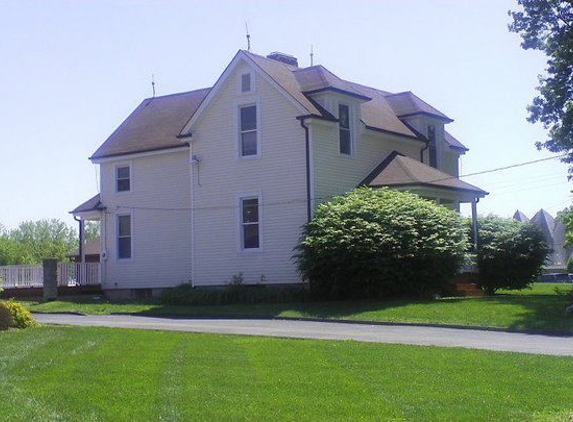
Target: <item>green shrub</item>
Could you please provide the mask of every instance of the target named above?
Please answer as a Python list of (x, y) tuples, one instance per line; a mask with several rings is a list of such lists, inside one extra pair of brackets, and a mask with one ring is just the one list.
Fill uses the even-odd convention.
[(11, 313), (7, 306), (4, 303), (0, 302), (0, 331), (6, 330), (10, 328), (14, 327), (14, 321)]
[(466, 233), (463, 221), (455, 212), (410, 193), (386, 189), (359, 188), (343, 196), (338, 196), (316, 208), (313, 219), (304, 227), (304, 236), (297, 247), (295, 256), (301, 276), (310, 282), (313, 297), (324, 299), (370, 298), (404, 294), (425, 295), (441, 291), (448, 280), (460, 266), (468, 246)]
[(36, 321), (28, 309), (24, 307), (21, 303), (11, 300), (0, 303), (9, 309), (13, 319), (13, 328), (28, 328), (36, 325)]
[(265, 303), (298, 302), (306, 300), (308, 296), (306, 289), (302, 286), (297, 286), (279, 287), (260, 285), (247, 285), (235, 281), (230, 283), (225, 288), (196, 288), (189, 284), (183, 284), (175, 288), (164, 291), (161, 298), (162, 302), (167, 305), (191, 305), (195, 306), (212, 305), (247, 304)]
[(480, 276), (480, 282), (478, 286), (488, 294), (493, 295), (498, 289), (511, 289), (516, 290), (528, 287), (541, 272), (546, 259), (550, 251), (539, 228), (529, 223), (524, 223), (514, 220), (491, 215), (478, 220), (478, 249), (477, 260)]

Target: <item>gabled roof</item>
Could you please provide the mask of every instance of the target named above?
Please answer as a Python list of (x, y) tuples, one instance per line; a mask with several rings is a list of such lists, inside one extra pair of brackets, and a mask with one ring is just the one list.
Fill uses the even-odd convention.
[(529, 222), (530, 220), (526, 215), (519, 210), (516, 210), (516, 211), (513, 216), (513, 220), (514, 219), (521, 222)]
[[(367, 128), (419, 140), (426, 140), (406, 125), (401, 118), (417, 114), (428, 114), (448, 122), (453, 121), (445, 115), (410, 92), (395, 94), (341, 79), (323, 66), (316, 66), (302, 68), (245, 51), (240, 50), (232, 61), (242, 58), (257, 68), (301, 110), (302, 114), (330, 120), (336, 120), (331, 114), (311, 98), (311, 94), (325, 90), (339, 92), (362, 99), (361, 110), (362, 119)], [(110, 136), (104, 143), (90, 158), (95, 159), (181, 147), (185, 145), (181, 138), (187, 135), (181, 131), (199, 116), (197, 111), (205, 109), (210, 97), (215, 94), (212, 87), (188, 92), (145, 99), (134, 111)], [(468, 149), (447, 132), (445, 141), (453, 150), (464, 151)]]
[(421, 114), (431, 115), (432, 116), (437, 117), (447, 122), (452, 122), (453, 120), (415, 95), (410, 91), (387, 95), (386, 98), (389, 102), (398, 117), (406, 117)]
[(381, 187), (385, 186), (396, 187), (421, 186), (469, 192), (479, 197), (487, 195), (488, 193), (477, 187), (441, 171), (431, 167), (412, 158), (393, 151), (389, 156), (378, 165), (360, 184), (372, 187)]
[(211, 88), (206, 88), (194, 91), (145, 99), (132, 113), (107, 139), (89, 159), (95, 159), (137, 152), (153, 151), (184, 146), (178, 135), (190, 116), (193, 115)]
[(100, 194), (97, 194), (80, 205), (70, 212), (71, 214), (75, 214), (84, 212), (97, 211), (104, 209), (102, 205), (101, 198)]

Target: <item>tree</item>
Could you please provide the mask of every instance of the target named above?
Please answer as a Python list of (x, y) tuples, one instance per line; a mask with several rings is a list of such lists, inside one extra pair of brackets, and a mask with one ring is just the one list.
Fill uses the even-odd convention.
[(463, 222), (457, 213), (413, 194), (386, 189), (359, 188), (345, 195), (337, 197), (317, 207), (313, 218), (305, 227), (305, 235), (296, 249), (295, 257), (303, 279), (308, 280), (314, 297), (328, 299), (370, 298), (406, 294), (424, 295), (439, 292), (459, 267), (468, 246), (466, 231)]
[[(529, 115), (528, 120), (533, 123), (540, 122), (548, 131), (548, 138), (543, 142), (536, 142), (537, 149), (545, 148), (552, 152), (567, 154), (562, 161), (573, 164), (573, 2), (569, 0), (517, 0), (521, 10), (508, 12), (514, 21), (509, 25), (509, 30), (522, 36), (521, 48), (544, 51), (548, 58), (545, 76), (539, 76), (538, 96), (534, 98), (533, 103), (528, 107)], [(573, 165), (568, 169), (571, 177), (573, 174)]]
[(97, 239), (100, 237), (100, 222), (98, 221), (87, 221), (86, 220), (84, 229), (85, 237), (86, 241)]
[(490, 215), (479, 219), (479, 239), (477, 257), (480, 279), (478, 286), (489, 295), (493, 295), (498, 289), (515, 289), (519, 290), (527, 287), (541, 272), (546, 259), (550, 251), (550, 247), (546, 244), (541, 230), (532, 224)]
[(39, 263), (45, 258), (54, 258), (60, 260), (66, 260), (77, 247), (77, 238), (75, 230), (60, 220), (54, 219), (45, 219), (34, 222), (32, 221), (27, 221), (20, 224), (18, 228), (10, 232), (8, 238), (13, 242), (12, 244), (16, 249), (13, 258), (14, 263), (28, 263), (32, 264)]

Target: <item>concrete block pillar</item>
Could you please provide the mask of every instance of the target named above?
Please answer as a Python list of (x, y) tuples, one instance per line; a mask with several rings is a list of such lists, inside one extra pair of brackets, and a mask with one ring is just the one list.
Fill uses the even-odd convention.
[(56, 300), (58, 292), (57, 289), (57, 259), (43, 259), (43, 296), (44, 300), (49, 301)]

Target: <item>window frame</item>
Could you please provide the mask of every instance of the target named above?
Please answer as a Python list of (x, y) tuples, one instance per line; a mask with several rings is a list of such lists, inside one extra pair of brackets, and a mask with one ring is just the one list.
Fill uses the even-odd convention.
[[(116, 214), (115, 223), (116, 221), (116, 260), (119, 262), (129, 261), (133, 260), (134, 255), (133, 240), (133, 213), (129, 212), (124, 213), (120, 213)], [(130, 232), (129, 236), (130, 240), (130, 257), (120, 257), (120, 238), (124, 238), (129, 237), (124, 235), (120, 237), (120, 218), (129, 216), (130, 220)]]
[[(428, 124), (426, 131), (428, 142), (428, 165), (433, 168), (439, 169), (439, 152), (437, 142), (436, 126), (432, 124)], [(435, 160), (435, 166), (432, 165), (432, 150), (435, 154), (434, 158)], [(433, 139), (430, 138), (430, 133), (432, 129), (433, 135)]]
[[(133, 190), (133, 179), (132, 164), (133, 163), (130, 162), (126, 163), (118, 163), (114, 165), (114, 176), (115, 192), (120, 194), (130, 192)], [(118, 185), (119, 181), (118, 172), (120, 168), (128, 168), (129, 170), (129, 189), (127, 190), (119, 190), (119, 186)], [(125, 178), (124, 178), (120, 180), (125, 180)]]
[[(255, 191), (253, 192), (242, 192), (237, 195), (237, 208), (238, 230), (238, 248), (239, 252), (251, 253), (254, 252), (263, 252), (263, 224), (262, 195), (260, 191)], [(257, 198), (258, 216), (258, 223), (245, 223), (243, 220), (243, 201)], [(245, 224), (251, 225), (258, 224), (258, 248), (245, 248), (244, 243), (244, 228)]]
[[(342, 102), (338, 102), (338, 152), (341, 156), (348, 157), (354, 157), (355, 153), (354, 137), (353, 122), (353, 108), (350, 104)], [(346, 107), (348, 111), (348, 128), (343, 128), (341, 124), (340, 117), (340, 111), (341, 107)], [(349, 153), (342, 152), (342, 141), (341, 132), (347, 130), (349, 138)]]
[[(235, 101), (236, 131), (237, 136), (236, 147), (236, 158), (239, 160), (244, 160), (257, 159), (261, 157), (261, 110), (259, 97), (248, 97), (241, 101)], [(255, 106), (256, 129), (243, 132), (241, 122), (241, 110), (244, 108), (251, 107)], [(242, 134), (249, 132), (256, 132), (256, 145), (257, 149), (256, 154), (248, 155), (243, 155), (243, 145)]]
[[(255, 92), (255, 82), (254, 73), (250, 71), (246, 72), (242, 72), (240, 73), (240, 77), (238, 83), (238, 93), (241, 94), (251, 94)], [(243, 91), (243, 77), (248, 75), (249, 76), (250, 84), (249, 88), (251, 88), (247, 91)]]

